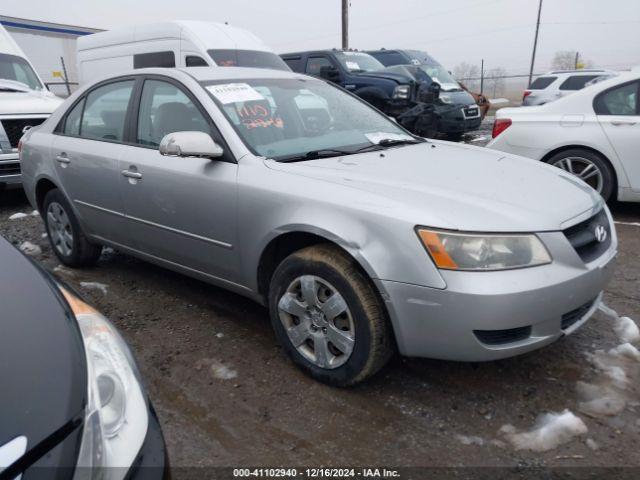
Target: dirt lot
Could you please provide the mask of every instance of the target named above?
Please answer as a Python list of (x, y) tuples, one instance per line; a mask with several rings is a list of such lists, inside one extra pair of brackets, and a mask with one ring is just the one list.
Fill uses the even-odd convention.
[[(573, 335), (532, 354), (497, 362), (476, 364), (397, 358), (373, 380), (352, 390), (333, 389), (314, 382), (298, 371), (284, 356), (273, 337), (265, 309), (241, 297), (110, 250), (105, 252), (96, 268), (72, 271), (60, 267), (48, 244), (41, 219), (37, 215), (9, 221), (10, 214), (32, 211), (20, 190), (0, 193), (0, 233), (17, 246), (28, 240), (42, 249), (34, 258), (83, 293), (120, 328), (133, 349), (162, 424), (173, 466), (305, 466), (510, 466), (514, 468), (537, 466), (640, 466), (640, 361), (618, 360), (628, 381), (612, 375), (589, 354), (621, 344), (614, 331), (614, 320), (600, 313)], [(606, 304), (624, 315), (640, 321), (640, 204), (613, 207), (620, 239), (619, 266), (605, 296)], [(540, 414), (567, 409), (579, 416), (589, 430), (558, 447), (542, 453), (516, 449), (517, 438), (500, 429), (511, 424), (518, 431), (531, 430)], [(607, 404), (615, 414), (585, 413), (584, 383), (608, 390), (614, 397)]]

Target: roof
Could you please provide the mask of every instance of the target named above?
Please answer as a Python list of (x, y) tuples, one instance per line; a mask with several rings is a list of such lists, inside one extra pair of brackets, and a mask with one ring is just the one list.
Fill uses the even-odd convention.
[(602, 73), (606, 73), (610, 72), (610, 71), (603, 69), (579, 69), (577, 70), (558, 70), (549, 72), (544, 75), (570, 74), (583, 74)]
[(257, 37), (247, 30), (223, 23), (187, 20), (175, 20), (175, 21), (151, 23), (118, 28), (82, 37), (78, 41), (78, 50), (84, 50), (154, 39), (179, 39), (184, 36), (201, 48), (206, 49), (214, 48), (219, 49), (241, 49), (273, 52), (268, 46)]

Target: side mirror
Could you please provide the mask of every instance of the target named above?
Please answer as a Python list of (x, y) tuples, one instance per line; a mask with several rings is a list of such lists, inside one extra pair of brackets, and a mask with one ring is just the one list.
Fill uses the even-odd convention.
[(319, 76), (322, 78), (332, 82), (337, 82), (340, 80), (340, 76), (339, 72), (336, 67), (332, 66), (322, 66), (319, 72)]
[(208, 134), (198, 131), (184, 131), (167, 134), (162, 140), (159, 147), (160, 154), (166, 156), (191, 157), (200, 157), (213, 159), (223, 156), (223, 150)]

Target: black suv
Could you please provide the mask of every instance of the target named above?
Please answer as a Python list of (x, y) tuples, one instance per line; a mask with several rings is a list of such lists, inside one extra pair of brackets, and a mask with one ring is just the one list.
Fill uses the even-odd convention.
[(437, 61), (425, 52), (416, 50), (385, 49), (366, 52), (374, 57), (390, 71), (404, 70), (414, 77), (416, 81), (428, 84), (435, 82), (439, 84), (441, 89), (439, 100), (440, 107), (438, 111), (441, 117), (437, 128), (439, 132), (455, 136), (478, 128), (481, 122), (480, 110), (471, 94), (462, 88), (458, 81)]

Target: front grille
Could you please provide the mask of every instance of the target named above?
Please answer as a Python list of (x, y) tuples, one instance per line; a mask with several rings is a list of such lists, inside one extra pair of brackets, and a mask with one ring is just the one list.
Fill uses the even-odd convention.
[(516, 342), (522, 340), (529, 338), (532, 329), (530, 325), (525, 327), (521, 327), (501, 330), (474, 330), (474, 333), (481, 342), (488, 345), (498, 345)]
[[(604, 208), (600, 212), (589, 219), (567, 229), (563, 232), (571, 244), (582, 260), (586, 263), (590, 262), (596, 259), (608, 249), (611, 243), (611, 227)], [(598, 238), (597, 229), (604, 229), (605, 235)]]
[(46, 120), (43, 118), (27, 118), (25, 119), (7, 119), (1, 120), (2, 125), (12, 148), (17, 148), (19, 141), (23, 134), (24, 127), (29, 126), (38, 126)]
[(573, 310), (562, 315), (561, 320), (561, 329), (565, 330), (569, 328), (578, 321), (584, 317), (593, 305), (596, 299), (593, 299), (585, 304)]
[(16, 175), (21, 173), (20, 163), (18, 162), (14, 162), (16, 163), (8, 163), (4, 164), (0, 163), (0, 177), (3, 176), (12, 175)]

